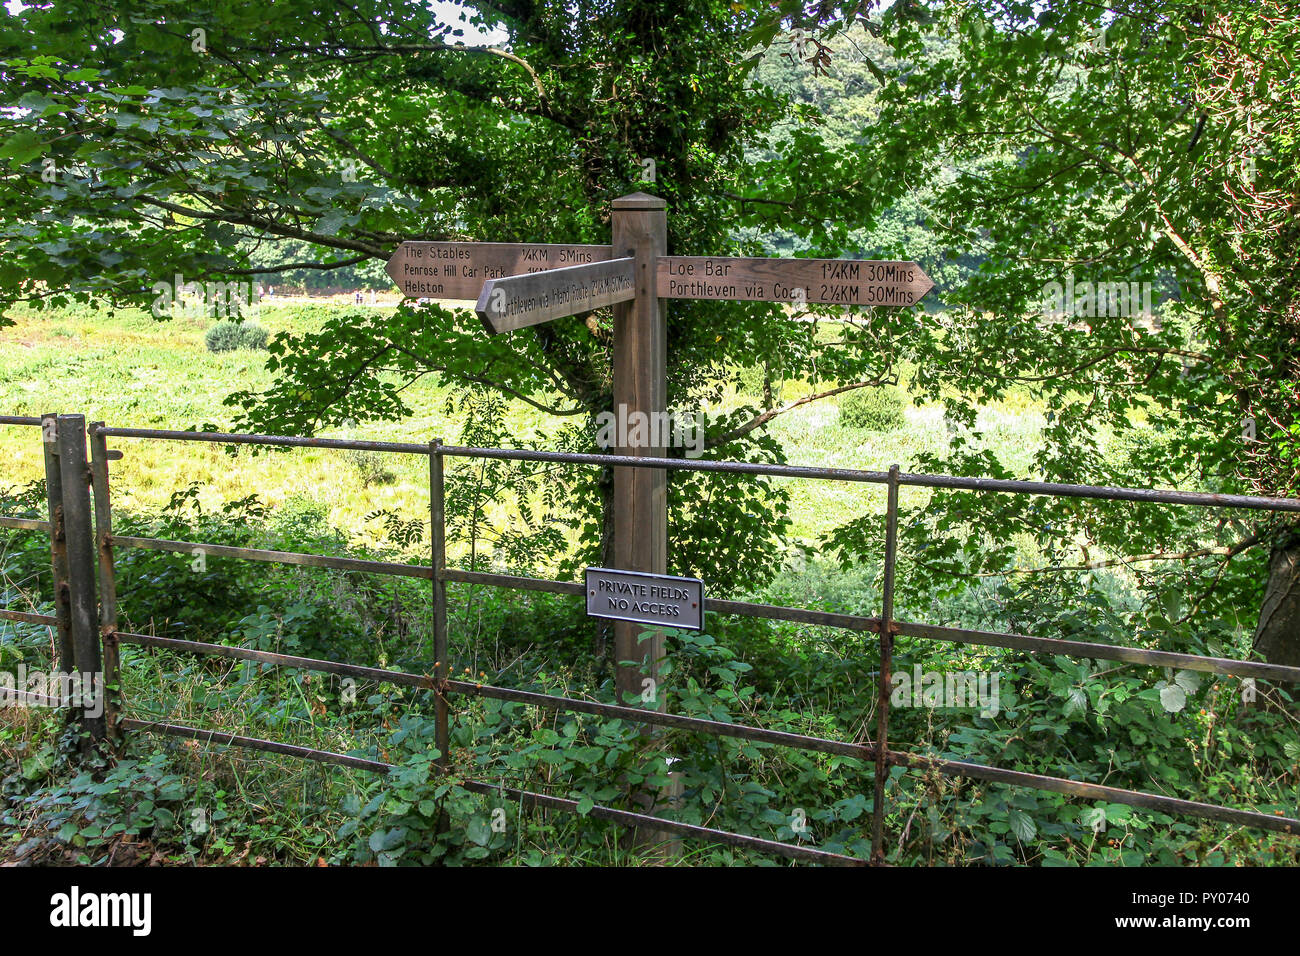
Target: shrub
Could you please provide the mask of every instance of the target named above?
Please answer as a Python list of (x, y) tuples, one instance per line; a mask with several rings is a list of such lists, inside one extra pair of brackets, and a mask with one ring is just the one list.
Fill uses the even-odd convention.
[(231, 351), (241, 348), (253, 350), (261, 350), (266, 348), (268, 334), (266, 330), (256, 324), (222, 321), (211, 327), (204, 336), (208, 351), (217, 352)]
[(241, 327), (241, 341), (242, 347), (251, 350), (266, 350), (268, 335), (266, 330), (258, 325), (245, 323)]
[(904, 401), (901, 393), (894, 385), (875, 388), (863, 388), (850, 391), (839, 399), (840, 422), (844, 427), (861, 428), (876, 431), (890, 431), (900, 428), (905, 424)]
[(363, 489), (373, 486), (382, 486), (392, 484), (399, 476), (391, 469), (388, 456), (380, 453), (362, 450), (351, 449), (346, 452), (346, 456), (357, 467), (361, 480)]

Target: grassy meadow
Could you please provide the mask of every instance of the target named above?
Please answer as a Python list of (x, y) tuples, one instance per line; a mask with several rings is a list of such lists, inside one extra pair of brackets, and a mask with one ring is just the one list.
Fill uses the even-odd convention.
[[(208, 321), (178, 318), (160, 322), (141, 310), (68, 309), (53, 314), (25, 312), (0, 340), (0, 413), (35, 416), (47, 411), (76, 412), (117, 427), (186, 429), (209, 424), (231, 428), (232, 410), (221, 403), (227, 394), (239, 388), (260, 389), (272, 383), (263, 352), (246, 350), (212, 353), (203, 344)], [(118, 439), (111, 444), (125, 453), (113, 467), (114, 504), (147, 513), (163, 507), (173, 493), (197, 481), (201, 500), (207, 508), (253, 494), (272, 509), (297, 501), (324, 508), (330, 523), (364, 545), (383, 545), (383, 530), (365, 516), (384, 508), (411, 520), (427, 514), (427, 471), (423, 458), (314, 449), (265, 452), (241, 447), (233, 457), (221, 445)], [(813, 466), (883, 469), (895, 463), (910, 471), (916, 453), (933, 449), (947, 440), (941, 406), (906, 406), (906, 427), (882, 432), (841, 426), (834, 398), (811, 403), (776, 419), (771, 429), (792, 463)], [(792, 538), (808, 542), (852, 516), (883, 511), (884, 494), (878, 486), (833, 482), (792, 481)], [(449, 390), (431, 375), (413, 384), (404, 394), (414, 414), (401, 422), (361, 423), (345, 431), (324, 430), (322, 436), (410, 442), (456, 441), (463, 423), (444, 414)], [(1010, 462), (1027, 462), (1042, 424), (1041, 408), (1024, 401), (985, 408), (980, 420)], [(32, 429), (0, 426), (0, 482), (17, 486), (42, 476), (41, 447)], [(287, 306), (264, 306), (255, 320), (271, 333), (311, 331), (321, 312)], [(521, 443), (532, 440), (546, 416), (519, 401), (507, 402), (507, 426)], [(778, 400), (790, 401), (803, 395), (808, 383), (785, 382)], [(928, 493), (921, 489), (902, 489), (903, 505), (924, 501)], [(734, 394), (724, 409), (741, 403)]]

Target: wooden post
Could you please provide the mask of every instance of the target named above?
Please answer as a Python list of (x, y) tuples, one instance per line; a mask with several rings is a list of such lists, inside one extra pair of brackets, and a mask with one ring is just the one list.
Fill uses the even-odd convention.
[(42, 433), (50, 534), (51, 560), (54, 579), (54, 598), (58, 647), (58, 673), (70, 673), (75, 671), (75, 655), (72, 638), (67, 555), (63, 521), (63, 505), (62, 482), (59, 463), (58, 432), (58, 415), (51, 413), (42, 415)]
[[(664, 302), (657, 297), (657, 260), (667, 253), (666, 201), (639, 191), (611, 202), (612, 257), (634, 257), (635, 298), (614, 306), (613, 396), (616, 421), (634, 423), (635, 412), (647, 416), (646, 442), (615, 446), (617, 454), (639, 457), (667, 457), (660, 423), (667, 410), (666, 357), (666, 324)], [(667, 569), (667, 472), (659, 469), (614, 468), (614, 568), (665, 575)], [(631, 666), (618, 665), (616, 678), (619, 703), (639, 703), (648, 689), (654, 694), (645, 704), (662, 711), (665, 697), (658, 685), (658, 663), (664, 654), (664, 632), (629, 622), (614, 622), (615, 660), (638, 662)], [(675, 858), (681, 849), (675, 836), (660, 831), (637, 829), (633, 840), (642, 846), (652, 847), (664, 862)], [(665, 791), (639, 790), (631, 794), (643, 812), (652, 812), (658, 802), (671, 802), (678, 791), (672, 784)], [(638, 437), (636, 427), (629, 427), (626, 439)], [(652, 735), (658, 729), (647, 724), (642, 731)]]
[(105, 423), (95, 422), (90, 425), (91, 478), (94, 500), (95, 532), (99, 566), (100, 620), (104, 676), (103, 687), (104, 713), (110, 739), (120, 742), (121, 732), (119, 723), (121, 700), (120, 654), (117, 639), (118, 622), (114, 565), (111, 538), (112, 529), (109, 463), (111, 458), (105, 437), (100, 430)]
[[(71, 629), (76, 671), (93, 682), (90, 688), (82, 687), (83, 693), (104, 694), (100, 649), (96, 592), (96, 549), (92, 523), (90, 496), (90, 471), (86, 454), (86, 423), (83, 415), (60, 415), (56, 421), (63, 506), (63, 519), (70, 593)], [(106, 722), (102, 714), (92, 717), (83, 710), (83, 726), (89, 736), (86, 746), (105, 737)]]
[[(636, 298), (614, 306), (613, 400), (619, 422), (640, 411), (656, 426), (666, 411), (666, 327), (663, 303), (657, 296), (657, 260), (667, 252), (666, 201), (641, 192), (615, 199), (611, 204), (612, 256), (635, 258)], [(667, 571), (667, 473), (657, 469), (614, 468), (614, 566), (619, 569), (662, 574)], [(629, 693), (640, 699), (646, 678), (657, 682), (657, 662), (663, 655), (662, 633), (640, 640), (647, 626), (619, 621), (614, 627), (616, 660), (637, 662), (641, 666), (618, 666), (616, 684), (620, 703), (627, 703)], [(617, 445), (617, 454), (640, 457), (663, 457), (667, 450), (659, 443), (659, 427), (649, 427), (648, 444)], [(656, 683), (654, 701), (662, 707)]]

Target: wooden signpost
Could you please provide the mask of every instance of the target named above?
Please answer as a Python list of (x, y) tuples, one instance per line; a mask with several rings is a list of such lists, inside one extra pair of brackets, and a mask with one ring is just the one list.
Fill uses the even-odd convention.
[(845, 260), (709, 257), (662, 257), (657, 262), (658, 295), (664, 298), (821, 303), (863, 306), (913, 306), (933, 287), (933, 283), (915, 262)]
[(601, 261), (611, 258), (612, 247), (603, 245), (572, 245), (554, 244), (409, 241), (401, 243), (386, 265), (386, 271), (407, 297), (467, 300), (477, 300), (486, 280), (531, 273)]
[[(503, 333), (612, 305), (614, 406), (628, 414), (663, 415), (666, 410), (666, 337), (663, 299), (696, 299), (818, 303), (878, 307), (905, 307), (917, 304), (934, 284), (915, 262), (892, 261), (667, 256), (666, 204), (662, 199), (637, 192), (611, 202), (611, 245), (586, 245), (411, 241), (402, 243), (386, 266), (389, 274), (408, 297), (471, 300), (490, 334)], [(663, 469), (614, 468), (614, 530), (612, 570), (597, 569), (608, 578), (620, 571), (663, 576), (667, 569), (667, 474)], [(664, 641), (660, 630), (641, 640), (648, 628), (645, 613), (637, 620), (619, 619), (615, 625), (615, 652), (619, 665), (616, 684), (623, 704), (631, 696), (663, 705), (655, 686)], [(666, 457), (666, 447), (639, 444), (614, 447), (617, 454), (638, 457)], [(702, 590), (698, 606), (702, 624)]]
[(484, 284), (475, 309), (490, 334), (506, 332), (567, 316), (629, 301), (635, 296), (634, 260), (628, 257), (489, 280)]

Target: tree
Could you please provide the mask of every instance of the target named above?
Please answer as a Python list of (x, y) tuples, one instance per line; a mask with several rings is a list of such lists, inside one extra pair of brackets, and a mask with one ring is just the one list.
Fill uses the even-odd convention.
[[(871, 135), (873, 152), (888, 175), (920, 180), (946, 167), (958, 172), (935, 190), (928, 221), (955, 249), (984, 260), (980, 272), (945, 298), (956, 309), (948, 333), (916, 341), (911, 348), (929, 397), (956, 383), (961, 395), (944, 394), (950, 418), (973, 427), (976, 401), (1023, 387), (1050, 402), (1045, 444), (1034, 456), (1035, 478), (1103, 484), (1169, 484), (1290, 497), (1298, 492), (1300, 313), (1297, 201), (1300, 197), (1300, 87), (1292, 61), (1300, 29), (1287, 3), (1248, 0), (1030, 3), (1009, 0), (979, 4), (901, 0), (881, 15), (869, 4), (783, 4), (756, 28), (770, 31), (773, 22), (884, 37), (897, 64), (878, 96), (882, 114)], [(1215, 522), (1197, 513), (945, 494), (913, 531), (930, 567), (960, 575), (1010, 569), (1014, 536), (1027, 533), (1050, 551), (1119, 554), (1152, 554), (1184, 567), (1176, 582), (1197, 594), (1183, 619), (1261, 605), (1254, 645), (1275, 663), (1300, 664), (1300, 535), (1294, 521), (1273, 514), (1244, 525), (1231, 516)], [(1010, 474), (971, 430), (925, 465), (963, 474)], [(1177, 296), (1165, 295), (1158, 329), (1141, 320), (1133, 292), (1170, 282)], [(1101, 447), (1111, 431), (1134, 446), (1126, 461), (1105, 460)], [(849, 526), (834, 539), (845, 548), (864, 546), (866, 528)], [(961, 543), (960, 529), (985, 528)]]
[[(0, 153), (10, 164), (0, 183), (0, 289), (9, 303), (53, 304), (95, 296), (138, 303), (159, 280), (243, 277), (268, 271), (249, 254), (250, 243), (308, 242), (326, 269), (385, 259), (404, 238), (608, 242), (608, 202), (640, 186), (650, 187), (670, 202), (670, 247), (693, 255), (753, 250), (731, 232), (779, 221), (815, 252), (837, 253), (888, 188), (852, 148), (837, 152), (806, 132), (784, 141), (765, 163), (746, 163), (744, 155), (787, 110), (783, 98), (746, 82), (741, 63), (758, 18), (722, 0), (578, 2), (507, 0), (463, 5), (465, 24), (441, 22), (425, 3), (380, 0), (322, 5), (312, 0), (263, 3), (223, 0), (199, 8), (172, 0), (128, 0), (109, 8), (88, 0), (52, 0), (6, 16), (0, 72), (7, 94)], [(593, 448), (593, 416), (610, 406), (608, 315), (580, 316), (489, 340), (469, 311), (407, 303), (392, 317), (346, 312), (312, 335), (276, 337), (269, 348), (278, 383), (264, 395), (232, 395), (238, 425), (303, 434), (346, 421), (404, 415), (403, 385), (424, 374), (518, 399), (556, 416), (555, 443)], [(733, 367), (754, 365), (759, 354), (778, 354), (787, 374), (814, 382), (813, 396), (893, 379), (893, 356), (873, 329), (850, 327), (832, 344), (818, 343), (815, 324), (788, 322), (778, 307), (760, 304), (675, 303), (669, 317), (670, 407), (688, 415), (730, 386)], [(756, 584), (775, 567), (785, 512), (785, 494), (769, 482), (684, 473), (670, 483), (672, 555), (680, 572), (707, 568), (722, 589)], [(763, 460), (782, 456), (763, 428), (790, 408), (769, 400), (711, 421), (707, 443), (714, 453)], [(608, 541), (602, 514), (611, 483), (574, 472), (571, 498), (583, 511), (587, 555)], [(756, 182), (777, 190), (796, 185), (801, 202), (777, 208), (749, 198)], [(464, 25), (504, 40), (464, 44)], [(658, 172), (653, 186), (638, 179), (648, 157)]]

